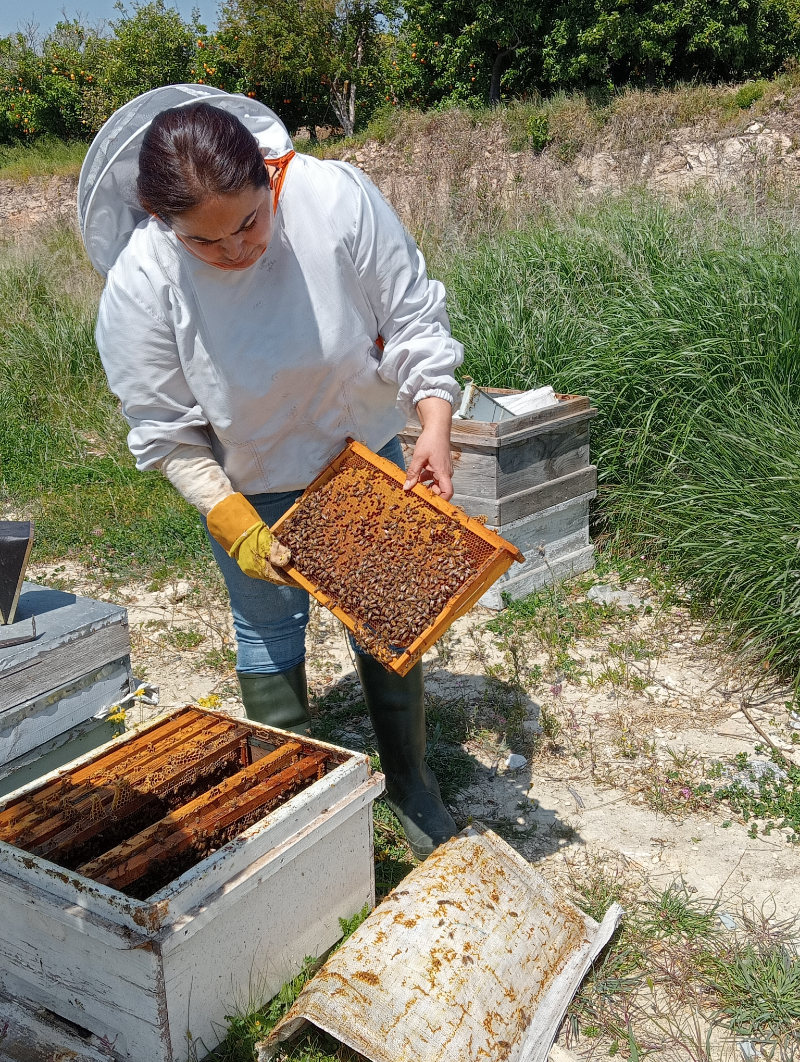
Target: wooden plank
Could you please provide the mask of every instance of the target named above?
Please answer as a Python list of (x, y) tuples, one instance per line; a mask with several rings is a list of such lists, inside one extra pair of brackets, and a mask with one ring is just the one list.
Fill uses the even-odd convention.
[[(9, 675), (0, 674), (0, 711), (11, 708), (20, 703), (55, 690), (84, 673), (87, 660), (99, 666), (131, 653), (127, 622), (118, 622), (93, 632), (60, 643), (57, 652), (44, 656)], [(38, 641), (14, 648), (32, 648), (38, 645)]]
[(527, 489), (562, 477), (589, 465), (589, 423), (584, 423), (575, 429), (568, 432), (557, 430), (549, 431), (521, 440), (516, 446), (500, 449), (498, 457), (497, 482), (497, 496), (501, 497)]
[[(122, 739), (116, 748), (98, 757), (94, 757), (83, 766), (68, 772), (73, 785), (78, 785), (88, 780), (100, 769), (108, 769), (147, 748), (152, 742), (152, 730), (157, 726), (159, 730), (159, 737), (166, 736), (194, 721), (203, 721), (203, 714), (197, 710), (185, 709), (174, 714), (171, 718), (154, 720), (144, 731), (131, 732), (128, 736)], [(24, 793), (4, 803), (0, 811), (0, 827), (7, 824), (18, 812), (14, 810), (23, 804), (32, 806), (52, 799), (62, 787), (62, 777), (60, 776), (35, 789)]]
[(87, 671), (87, 660), (96, 668), (131, 653), (126, 610), (119, 606), (73, 595), (25, 582), (16, 608), (19, 618), (35, 617), (37, 625), (37, 638), (34, 642), (0, 649), (0, 712), (62, 687)]
[(490, 501), (524, 491), (589, 467), (589, 435), (588, 424), (583, 423), (578, 430), (547, 432), (520, 440), (517, 445), (497, 451), (497, 457), (460, 447), (454, 447), (454, 469), (453, 482), (456, 494), (482, 498)]
[(117, 1062), (110, 1046), (99, 1038), (72, 1022), (67, 1022), (45, 1008), (35, 1006), (0, 992), (0, 1062), (54, 1062), (54, 1059), (73, 1062)]
[(0, 887), (3, 897), (3, 917), (0, 932), (0, 988), (12, 997), (40, 1004), (113, 1043), (119, 1057), (154, 1062), (173, 1062), (166, 1023), (161, 1019), (167, 1003), (157, 975), (161, 957), (144, 934), (124, 933), (117, 927), (103, 925), (103, 919), (85, 919), (77, 925), (61, 916), (49, 896), (36, 886), (24, 885), (0, 873)]
[[(48, 836), (70, 820), (82, 815), (86, 806), (97, 798), (113, 797), (118, 779), (109, 774), (110, 767), (104, 756), (95, 763), (95, 769), (87, 777), (85, 769), (70, 773), (56, 784), (47, 785), (38, 792), (11, 803), (0, 814), (0, 838), (10, 842), (23, 831), (33, 831), (30, 841), (47, 839), (36, 831), (39, 823), (47, 823)], [(127, 760), (114, 755), (107, 757), (114, 760), (116, 767), (124, 761), (126, 769), (125, 777), (130, 786), (137, 780), (136, 767), (140, 774), (160, 768), (175, 751), (194, 737), (207, 732), (209, 740), (231, 734), (234, 742), (240, 741), (246, 732), (231, 719), (212, 727), (201, 717), (191, 721), (186, 732), (168, 733), (163, 750), (160, 740), (158, 747), (135, 747), (132, 751), (133, 764), (130, 777), (127, 771)], [(63, 814), (53, 811), (51, 804), (64, 799), (67, 805)]]
[(597, 414), (597, 410), (590, 408), (589, 398), (582, 396), (559, 396), (559, 405), (549, 407), (503, 421), (497, 424), (497, 436), (501, 438), (550, 422), (565, 419), (571, 419), (585, 411), (590, 418)]
[(324, 770), (324, 758), (317, 755), (305, 758), (264, 782), (254, 786), (235, 799), (220, 806), (206, 806), (192, 822), (163, 839), (158, 839), (147, 848), (108, 869), (98, 880), (117, 888), (123, 889), (150, 871), (154, 865), (179, 854), (192, 846), (198, 836), (213, 836), (215, 831), (221, 830), (259, 810), (265, 817), (276, 800), (291, 798), (300, 784)]
[[(161, 939), (165, 949), (173, 931), (182, 935), (196, 931), (202, 919), (214, 917), (217, 901), (209, 904), (209, 895), (217, 893), (221, 880), (227, 881), (224, 903), (233, 902), (233, 891), (240, 889), (246, 891), (245, 883), (264, 861), (270, 859), (281, 849), (291, 845), (301, 836), (313, 831), (314, 824), (342, 801), (348, 802), (357, 794), (372, 789), (374, 783), (383, 791), (383, 775), (370, 773), (369, 762), (365, 755), (355, 753), (287, 803), (281, 804), (225, 845), (150, 898), (153, 904), (169, 905), (170, 921), (176, 929), (165, 928)], [(325, 743), (314, 741), (316, 747)]]
[[(350, 918), (365, 905), (374, 906), (371, 801), (354, 813), (346, 813), (331, 830), (327, 814), (316, 820), (310, 837), (304, 834), (278, 852), (263, 874), (254, 878), (245, 902), (232, 903), (217, 911), (198, 911), (198, 921), (208, 913), (211, 919), (196, 933), (175, 932), (171, 949), (164, 948), (164, 973), (170, 1026), (176, 1039), (189, 1029), (194, 1040), (212, 1048), (224, 1029), (223, 1017), (248, 1000), (262, 1002), (272, 996), (300, 970), (305, 956), (323, 954), (342, 937), (339, 918)], [(281, 867), (273, 877), (276, 863)]]
[(303, 770), (310, 767), (314, 771), (325, 762), (326, 754), (318, 753), (289, 766), (298, 749), (297, 743), (290, 743), (238, 772), (210, 790), (172, 812), (157, 822), (122, 842), (102, 855), (78, 868), (79, 874), (118, 888), (122, 871), (115, 872), (148, 849), (169, 831), (179, 831), (183, 824), (192, 824), (186, 828), (190, 834), (199, 816), (209, 810), (213, 815), (220, 806), (224, 806), (239, 794), (258, 789), (258, 783), (268, 780), (270, 784), (286, 785)]
[(588, 467), (531, 488), (493, 500), (478, 496), (458, 493), (451, 500), (474, 517), (486, 516), (489, 525), (495, 527), (500, 535), (504, 534), (504, 527), (513, 522), (584, 494), (597, 492), (597, 466)]
[[(525, 438), (558, 428), (566, 428), (592, 420), (599, 411), (594, 408), (584, 408), (572, 409), (568, 412), (556, 407), (550, 407), (556, 415), (544, 417), (548, 410), (541, 410), (492, 425), (490, 427), (507, 429), (501, 434), (487, 433), (474, 431), (464, 432), (461, 427), (471, 422), (465, 421), (454, 421), (451, 433), (451, 443), (477, 450), (497, 450)], [(399, 433), (399, 437), (404, 446), (413, 446), (422, 430), (419, 424), (408, 422), (405, 428)]]
[[(583, 396), (563, 395), (557, 394), (558, 404), (500, 422), (491, 422), (472, 420), (453, 420), (453, 433), (470, 437), (495, 438), (531, 425), (573, 414), (589, 408), (589, 399)], [(483, 387), (482, 391), (489, 395), (508, 395), (521, 394), (521, 390), (515, 389)], [(407, 428), (414, 429), (418, 435), (420, 427), (418, 420), (415, 415), (408, 423)]]
[(53, 692), (40, 695), (0, 713), (0, 777), (4, 777), (13, 767), (12, 762), (31, 754), (34, 750), (51, 742), (64, 743), (76, 728), (88, 723), (102, 710), (118, 702), (132, 691), (132, 680), (129, 656), (125, 655), (79, 676), (73, 681)]
[(73, 813), (81, 817), (71, 822), (65, 815), (55, 816), (57, 823), (49, 820), (33, 831), (33, 836), (26, 840), (26, 846), (40, 856), (58, 863), (73, 849), (108, 829), (114, 823), (124, 821), (179, 785), (192, 774), (206, 766), (239, 756), (242, 742), (242, 735), (233, 729), (222, 743), (208, 751), (203, 748), (201, 757), (182, 766), (176, 765), (162, 779), (144, 787), (140, 778), (128, 780), (127, 774), (123, 777), (129, 797), (121, 808), (114, 810), (118, 791), (114, 785), (98, 787), (78, 801), (71, 802)]

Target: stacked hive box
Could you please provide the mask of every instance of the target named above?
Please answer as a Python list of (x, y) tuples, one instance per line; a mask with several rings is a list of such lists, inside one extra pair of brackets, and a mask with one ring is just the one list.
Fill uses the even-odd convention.
[[(461, 506), (470, 516), (486, 516), (488, 526), (519, 548), (526, 557), (525, 564), (513, 566), (484, 596), (481, 602), (491, 608), (501, 608), (503, 592), (518, 600), (539, 587), (593, 567), (593, 548), (589, 539), (589, 502), (596, 496), (597, 470), (589, 458), (589, 423), (597, 412), (583, 396), (559, 395), (557, 405), (495, 423), (467, 420), (454, 421), (451, 439), (454, 463), (454, 504)], [(409, 422), (401, 438), (408, 463), (421, 428), (417, 422)], [(517, 394), (515, 390), (486, 389), (490, 395)]]
[(129, 630), (125, 608), (26, 582), (22, 587), (17, 610), (17, 620), (35, 618), (37, 637), (32, 641), (0, 648), (0, 795), (97, 746), (112, 736), (111, 724), (99, 725), (96, 716), (132, 692)]

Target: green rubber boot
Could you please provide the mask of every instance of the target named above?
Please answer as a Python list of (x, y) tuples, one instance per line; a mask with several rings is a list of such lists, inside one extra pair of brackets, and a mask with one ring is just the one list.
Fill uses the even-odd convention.
[(437, 847), (458, 832), (456, 824), (442, 802), (439, 787), (435, 777), (425, 761), (426, 741), (423, 676), (421, 663), (416, 665), (404, 678), (389, 672), (374, 658), (356, 655), (356, 665), (373, 727), (376, 735), (382, 770), (386, 778), (387, 802), (400, 821), (415, 857), (423, 861)]
[(243, 703), (247, 718), (260, 723), (290, 731), (307, 737), (310, 733), (310, 716), (308, 701), (305, 661), (286, 671), (269, 674), (253, 674), (237, 672)]

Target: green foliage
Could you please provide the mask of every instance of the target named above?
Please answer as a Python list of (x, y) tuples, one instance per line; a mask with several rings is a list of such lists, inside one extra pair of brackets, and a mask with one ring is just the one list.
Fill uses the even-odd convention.
[(572, 1037), (604, 1038), (609, 1055), (616, 1055), (624, 1043), (631, 1058), (645, 1056), (641, 1044), (678, 1044), (680, 1056), (709, 1060), (711, 1035), (715, 1026), (725, 1035), (746, 1038), (763, 1047), (764, 1058), (794, 1058), (800, 1041), (800, 974), (795, 923), (771, 923), (761, 914), (743, 905), (734, 918), (735, 931), (724, 929), (718, 917), (719, 900), (704, 900), (680, 879), (642, 897), (621, 895), (620, 883), (599, 873), (578, 890), (578, 900), (598, 894), (593, 913), (598, 918), (611, 899), (622, 898), (627, 912), (621, 927), (589, 974), (568, 1010)]
[(791, 1049), (800, 1047), (800, 957), (790, 943), (774, 940), (751, 942), (733, 955), (717, 963), (712, 985), (719, 998), (720, 1011), (728, 1028), (737, 1036), (767, 1042), (777, 1039)]
[(19, 32), (0, 40), (0, 141), (11, 141), (21, 138), (32, 138), (45, 133), (62, 138), (79, 137), (93, 130), (87, 128), (84, 111), (90, 109), (99, 90), (99, 71), (102, 66), (105, 43), (74, 19), (70, 22), (60, 22), (39, 46)]
[(765, 90), (764, 82), (748, 82), (737, 90), (733, 98), (734, 104), (741, 109), (749, 109), (754, 103), (763, 98)]
[[(336, 123), (349, 135), (368, 120), (379, 99), (383, 77), (384, 27), (396, 17), (395, 0), (339, 0), (334, 4), (316, 0), (300, 5), (292, 0), (277, 0), (266, 7), (260, 0), (231, 0), (222, 7), (222, 29), (215, 39), (220, 78), (229, 80), (233, 70), (239, 70), (238, 84), (251, 95), (258, 97), (279, 112), (290, 129)], [(217, 84), (215, 71), (206, 66), (210, 81)]]
[[(337, 124), (347, 136), (365, 127), (380, 108), (399, 104), (428, 108), (460, 104), (476, 108), (518, 98), (540, 101), (539, 93), (587, 91), (594, 100), (607, 100), (614, 88), (768, 76), (794, 57), (800, 45), (800, 13), (795, 0), (582, 0), (558, 3), (469, 0), (313, 0), (299, 5), (295, 0), (223, 0), (219, 31), (209, 35), (195, 13), (188, 22), (165, 0), (134, 0), (129, 10), (119, 0), (117, 17), (103, 35), (76, 19), (62, 21), (41, 40), (18, 33), (0, 39), (0, 143), (46, 135), (77, 139), (92, 136), (115, 109), (137, 94), (167, 83), (195, 81), (250, 95), (275, 108), (291, 129)], [(527, 133), (533, 151), (541, 151), (554, 138), (561, 157), (575, 155), (565, 137), (553, 137), (552, 114), (543, 110), (531, 116)], [(735, 105), (745, 110), (764, 94), (757, 80), (738, 91)]]
[(0, 146), (0, 178), (11, 180), (23, 180), (33, 176), (51, 176), (55, 174), (77, 174), (86, 154), (87, 146), (83, 141), (65, 141), (52, 137), (44, 136), (27, 142)]
[[(785, 779), (769, 772), (754, 780), (757, 786), (755, 791), (736, 780), (716, 790), (715, 798), (726, 801), (734, 813), (741, 815), (745, 822), (755, 819), (761, 820), (765, 825), (762, 832), (769, 833), (773, 829), (787, 830), (789, 838), (795, 843), (800, 843), (800, 767), (787, 762), (776, 756), (775, 761), (786, 775)], [(739, 770), (747, 770), (748, 764), (746, 755), (735, 764)]]
[(135, 96), (162, 85), (193, 81), (192, 72), (199, 43), (198, 39), (205, 29), (198, 21), (195, 13), (190, 23), (184, 23), (177, 9), (166, 6), (164, 0), (154, 0), (144, 3), (133, 0), (131, 14), (127, 11), (120, 0), (116, 6), (121, 16), (111, 23), (113, 35), (107, 45), (101, 77), (108, 107), (107, 114)]
[(655, 557), (694, 582), (698, 603), (712, 602), (730, 626), (735, 643), (750, 659), (800, 680), (800, 519), (795, 499), (800, 491), (800, 383), (797, 372), (797, 337), (800, 319), (800, 239), (794, 225), (765, 220), (751, 223), (698, 201), (679, 207), (636, 196), (590, 208), (561, 220), (543, 220), (525, 231), (497, 236), (450, 258), (440, 274), (448, 289), (451, 322), (468, 353), (464, 368), (479, 384), (527, 388), (549, 381), (559, 392), (589, 395), (600, 412), (592, 428), (593, 459), (600, 469), (603, 529), (629, 551)]
[(541, 33), (545, 17), (543, 4), (504, 0), (489, 4), (472, 0), (406, 0), (403, 5), (407, 20), (402, 25), (393, 62), (395, 97), (415, 106), (427, 107), (440, 103), (498, 103), (502, 97), (502, 84), (514, 82), (514, 72), (530, 51)]
[(541, 153), (550, 141), (549, 121), (547, 114), (542, 112), (531, 115), (528, 121), (528, 133), (532, 150), (536, 153)]
[(637, 916), (638, 928), (641, 934), (651, 940), (671, 940), (680, 939), (691, 941), (712, 937), (715, 933), (717, 904), (700, 902), (689, 892), (685, 883), (680, 880), (674, 882), (642, 904)]
[(534, 92), (579, 89), (606, 92), (621, 85), (660, 85), (688, 81), (767, 76), (796, 54), (800, 40), (800, 14), (793, 0), (647, 0), (565, 0), (552, 4), (503, 0), (488, 5), (480, 0), (409, 0), (403, 5), (408, 18), (402, 27), (393, 64), (395, 99), (423, 107), (452, 102), (489, 103)]
[(633, 3), (628, 0), (573, 0), (555, 5), (542, 50), (542, 82), (563, 88), (628, 84), (660, 84), (699, 79), (728, 79), (771, 73), (796, 52), (800, 25), (793, 0), (691, 0), (639, 0)]
[(176, 9), (167, 7), (163, 0), (151, 0), (147, 3), (134, 2), (130, 13), (118, 2), (120, 17), (111, 23), (111, 35), (105, 38), (76, 20), (61, 22), (41, 42), (18, 33), (0, 40), (0, 142), (46, 135), (70, 139), (93, 135), (113, 111), (132, 97), (162, 84), (190, 81), (197, 36), (204, 29), (195, 19), (185, 24)]
[(355, 932), (370, 914), (370, 908), (368, 904), (365, 904), (362, 909), (350, 918), (339, 918), (339, 923), (343, 936), (337, 948)]

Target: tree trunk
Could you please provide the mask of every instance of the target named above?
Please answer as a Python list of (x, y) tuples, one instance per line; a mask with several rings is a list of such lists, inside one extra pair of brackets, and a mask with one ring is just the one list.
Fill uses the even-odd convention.
[(350, 137), (354, 132), (355, 86), (348, 78), (341, 87), (337, 77), (331, 85), (331, 100), (332, 106), (345, 136)]
[(491, 107), (495, 107), (499, 105), (501, 101), (501, 79), (506, 59), (516, 51), (516, 47), (508, 47), (500, 50), (495, 58), (493, 65), (490, 84), (489, 101)]
[[(346, 137), (353, 136), (355, 128), (357, 87), (354, 79), (346, 79), (342, 86), (337, 75), (331, 83), (331, 103), (340, 125)], [(354, 56), (356, 71), (362, 67), (364, 48), (362, 31), (357, 40)]]

